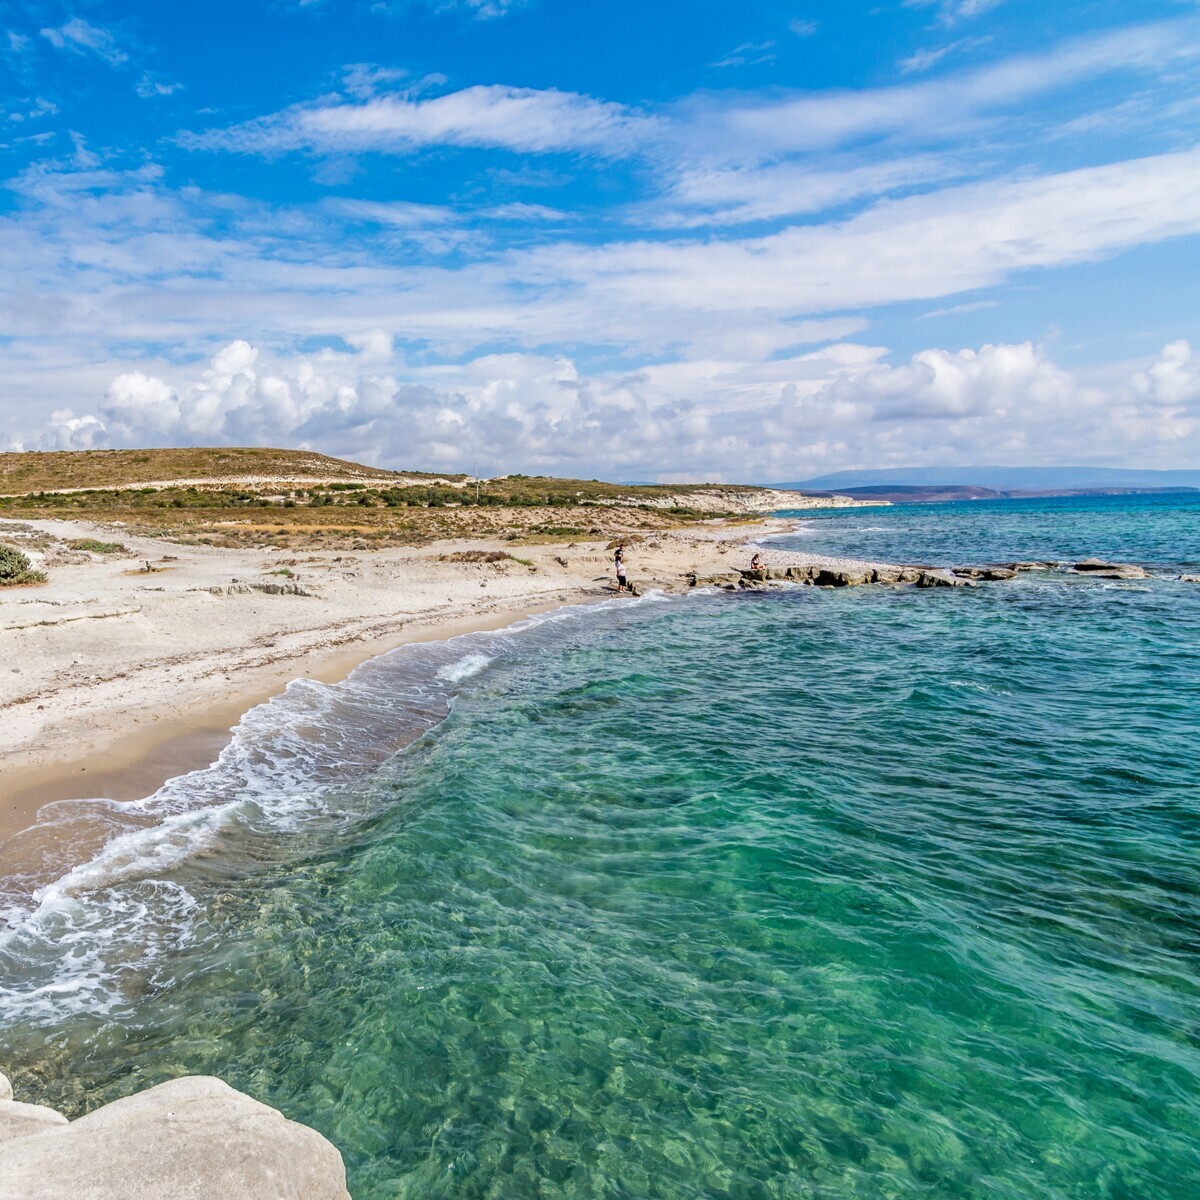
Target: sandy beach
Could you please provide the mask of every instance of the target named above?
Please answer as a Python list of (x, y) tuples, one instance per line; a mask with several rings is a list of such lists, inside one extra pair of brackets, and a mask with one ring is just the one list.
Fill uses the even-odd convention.
[[(56, 800), (98, 796), (127, 801), (150, 794), (167, 778), (212, 762), (240, 715), (300, 676), (335, 682), (359, 663), (405, 642), (448, 638), (472, 630), (501, 627), (531, 612), (612, 595), (611, 556), (604, 542), (513, 546), (500, 541), (441, 542), (425, 547), (315, 553), (173, 545), (160, 539), (121, 538), (128, 551), (117, 555), (66, 550), (72, 540), (111, 537), (113, 532), (84, 522), (38, 521), (0, 525), (6, 535), (39, 542), (51, 581), (39, 587), (10, 589), (0, 596), (0, 703), (5, 725), (0, 752), (0, 840), (32, 824), (40, 806)], [(640, 588), (685, 589), (687, 572), (728, 571), (748, 563), (750, 541), (791, 524), (774, 520), (752, 525), (711, 525), (651, 534), (628, 547), (630, 576)]]

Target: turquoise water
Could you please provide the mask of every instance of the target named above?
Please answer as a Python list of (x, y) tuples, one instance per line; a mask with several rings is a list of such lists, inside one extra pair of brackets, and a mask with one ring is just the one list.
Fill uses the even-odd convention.
[[(301, 687), (249, 718), (222, 764), (163, 790), (120, 844), (28, 905), (13, 889), (0, 955), (0, 1055), (22, 1094), (76, 1112), (181, 1072), (213, 1072), (327, 1134), (345, 1154), (354, 1197), (739, 1197), (1191, 1200), (1200, 1173), (1200, 797), (1194, 776), (1200, 717), (1200, 588), (1163, 579), (1109, 584), (1049, 574), (971, 590), (811, 589), (616, 605), (379, 659), (340, 688)], [(950, 535), (965, 544), (987, 535), (961, 525)], [(994, 543), (984, 558), (1026, 555)]]
[(774, 547), (786, 546), (815, 553), (843, 554), (877, 561), (923, 563), (945, 566), (978, 564), (995, 559), (1075, 561), (1090, 556), (1189, 573), (1200, 573), (1200, 493), (981, 501), (797, 512), (805, 527), (801, 535), (772, 541)]

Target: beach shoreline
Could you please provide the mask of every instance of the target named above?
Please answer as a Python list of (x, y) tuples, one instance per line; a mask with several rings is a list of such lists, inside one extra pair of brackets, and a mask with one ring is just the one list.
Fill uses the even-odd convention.
[(125, 732), (110, 729), (97, 732), (90, 740), (74, 743), (68, 753), (46, 760), (38, 756), (3, 770), (3, 797), (0, 801), (0, 844), (33, 826), (42, 807), (63, 800), (103, 798), (127, 803), (151, 795), (171, 779), (211, 765), (230, 741), (235, 727), (246, 713), (281, 693), (292, 680), (307, 679), (331, 684), (338, 683), (363, 663), (403, 646), (432, 641), (448, 641), (465, 634), (497, 630), (570, 602), (587, 602), (587, 598), (564, 592), (562, 596), (459, 619), (414, 621), (390, 634), (328, 650), (311, 652), (309, 657), (246, 673), (225, 697)]
[[(427, 547), (302, 556), (127, 539), (127, 553), (115, 559), (81, 554), (50, 568), (50, 585), (0, 596), (0, 658), (18, 665), (0, 675), (0, 703), (5, 732), (0, 747), (0, 846), (33, 828), (44, 805), (75, 799), (139, 800), (173, 778), (213, 763), (243, 715), (300, 678), (337, 683), (360, 664), (400, 646), (500, 628), (561, 605), (594, 602), (614, 595), (610, 553), (604, 541), (512, 547), (500, 541), (440, 542)], [(754, 525), (711, 525), (630, 538), (631, 578), (643, 589), (686, 590), (688, 573), (741, 567), (753, 540), (789, 524), (770, 518)], [(35, 535), (56, 543), (111, 532), (79, 522), (31, 522)]]

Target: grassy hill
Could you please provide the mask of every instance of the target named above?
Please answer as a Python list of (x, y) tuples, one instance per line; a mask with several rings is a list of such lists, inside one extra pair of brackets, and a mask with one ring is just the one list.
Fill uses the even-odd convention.
[(659, 528), (777, 507), (762, 489), (716, 485), (631, 485), (519, 475), (476, 481), (462, 475), (387, 471), (310, 452), (269, 449), (184, 449), (0, 454), (0, 518), (80, 518), (179, 541), (215, 544), (264, 543), (291, 545), (383, 544), (471, 536), (556, 540)]
[(394, 479), (398, 474), (312, 452), (257, 448), (183, 448), (171, 449), (0, 453), (0, 494), (19, 494), (73, 488), (113, 488), (172, 481), (220, 481), (246, 478), (310, 480), (335, 480)]

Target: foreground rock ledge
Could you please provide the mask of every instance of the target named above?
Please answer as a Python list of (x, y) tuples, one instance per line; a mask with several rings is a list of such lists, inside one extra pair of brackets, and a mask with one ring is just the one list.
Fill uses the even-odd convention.
[(70, 1123), (52, 1110), (13, 1101), (8, 1081), (0, 1074), (0, 1197), (7, 1200), (213, 1200), (349, 1200), (343, 1162), (336, 1148), (315, 1131), (246, 1096), (216, 1078), (199, 1076), (177, 1079), (107, 1105)]

